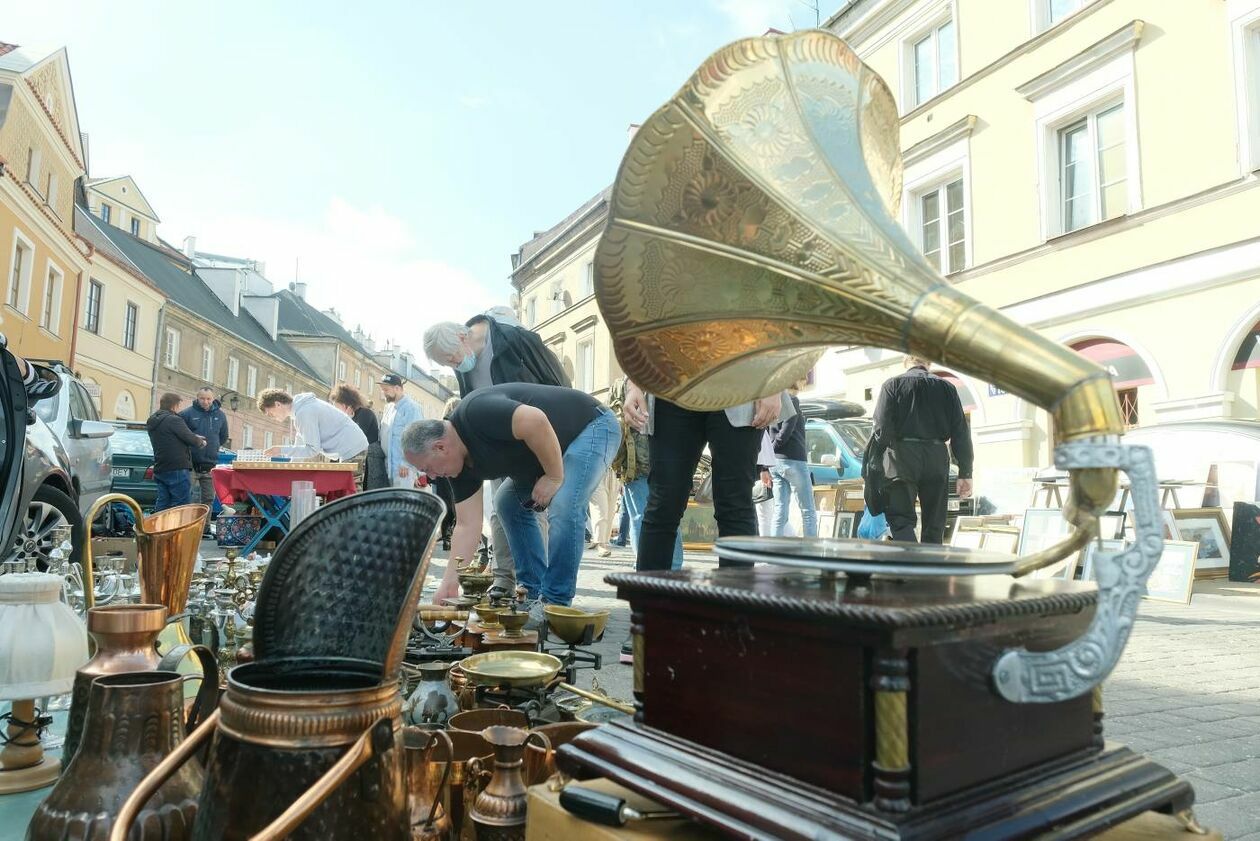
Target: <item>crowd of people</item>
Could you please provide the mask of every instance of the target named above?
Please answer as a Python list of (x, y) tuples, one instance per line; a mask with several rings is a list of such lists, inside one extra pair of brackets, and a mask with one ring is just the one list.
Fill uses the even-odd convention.
[[(295, 444), (270, 448), (269, 454), (305, 459), (320, 453), (361, 465), (364, 489), (431, 487), (455, 509), (450, 558), (473, 559), (481, 547), (489, 493), (489, 547), (495, 564), (490, 597), (523, 599), (533, 627), (541, 623), (544, 604), (570, 605), (583, 552), (590, 547), (607, 556), (619, 498), (622, 524), (616, 541), (633, 549), (638, 570), (680, 569), (684, 563), (680, 527), (703, 453), (709, 452), (708, 491), (718, 536), (786, 535), (793, 501), (800, 509), (803, 536), (818, 536), (818, 524), (798, 390), (802, 385), (724, 410), (696, 412), (644, 391), (624, 376), (611, 387), (608, 405), (571, 386), (560, 362), (536, 334), (500, 308), (467, 321), (435, 323), (424, 334), (425, 355), (452, 370), (460, 392), (440, 418), (425, 418), (398, 374), (386, 374), (378, 384), (385, 408), (379, 420), (358, 390), (342, 382), (326, 399), (269, 388), (258, 395), (258, 408), (274, 420), (293, 422)], [(922, 542), (940, 543), (943, 538), (950, 455), (960, 464), (959, 495), (970, 494), (971, 438), (955, 388), (929, 372), (926, 361), (910, 356), (906, 373), (889, 381), (880, 394), (863, 471), (869, 515), (885, 515), (893, 540), (915, 540), (920, 511)], [(195, 474), (203, 503), (214, 496), (209, 474), (227, 437), (227, 420), (208, 387), (182, 412), (180, 396), (166, 393), (148, 424), (154, 447), (160, 508), (187, 503)], [(433, 599), (458, 595), (456, 563), (448, 563)]]

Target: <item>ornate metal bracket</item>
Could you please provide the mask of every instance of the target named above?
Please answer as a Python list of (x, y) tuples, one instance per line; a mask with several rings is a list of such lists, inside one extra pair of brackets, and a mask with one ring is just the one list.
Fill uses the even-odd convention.
[(1097, 553), (1094, 565), (1099, 590), (1096, 613), (1086, 633), (1066, 646), (1053, 651), (1033, 653), (1021, 648), (1004, 651), (995, 664), (993, 673), (998, 693), (1015, 703), (1052, 703), (1080, 696), (1104, 680), (1116, 664), (1126, 644), (1147, 579), (1161, 557), (1163, 544), (1153, 458), (1149, 447), (1120, 445), (1113, 439), (1088, 439), (1057, 446), (1054, 463), (1061, 469), (1100, 468), (1113, 467), (1124, 471), (1129, 477), (1134, 508), (1136, 541), (1119, 553)]

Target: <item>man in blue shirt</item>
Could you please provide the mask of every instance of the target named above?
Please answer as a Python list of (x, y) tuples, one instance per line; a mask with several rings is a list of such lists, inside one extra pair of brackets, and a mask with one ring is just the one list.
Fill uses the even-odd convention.
[(382, 376), (379, 385), (386, 404), (383, 411), (380, 426), (380, 442), (385, 451), (388, 474), (393, 487), (414, 488), (421, 472), (404, 459), (402, 444), (403, 433), (409, 425), (424, 418), (423, 409), (412, 399), (404, 394), (404, 379), (399, 374), (389, 373)]
[(215, 397), (213, 389), (207, 386), (200, 389), (191, 406), (179, 413), (193, 433), (205, 439), (205, 445), (192, 451), (192, 461), (202, 505), (213, 506), (215, 495), (211, 471), (218, 462), (219, 449), (229, 442), (228, 421), (219, 401)]

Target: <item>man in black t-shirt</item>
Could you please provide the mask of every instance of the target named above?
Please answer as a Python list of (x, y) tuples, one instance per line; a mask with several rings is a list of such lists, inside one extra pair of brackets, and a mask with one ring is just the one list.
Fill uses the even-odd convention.
[[(472, 558), (481, 535), (483, 481), (504, 478), (493, 501), (517, 565), (518, 580), (527, 590), (533, 626), (542, 620), (542, 603), (569, 605), (574, 595), (578, 566), (584, 546), (584, 530), (590, 498), (607, 470), (621, 442), (620, 425), (613, 413), (586, 393), (567, 388), (515, 382), (471, 391), (447, 421), (426, 420), (411, 424), (403, 435), (403, 453), (408, 462), (431, 476), (449, 479), (456, 502), (456, 522), (450, 557)], [(455, 595), (456, 565), (449, 563), (434, 600)], [(544, 511), (549, 523), (546, 548), (535, 511)]]

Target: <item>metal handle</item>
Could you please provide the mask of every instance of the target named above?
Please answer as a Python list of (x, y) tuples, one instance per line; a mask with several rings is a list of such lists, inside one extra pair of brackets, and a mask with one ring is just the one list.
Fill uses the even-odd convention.
[(200, 726), (145, 777), (125, 801), (111, 830), (108, 841), (125, 841), (142, 807), (159, 788), (168, 781), (181, 766), (199, 750), (201, 745), (217, 728), (220, 712), (216, 709)]
[(1128, 639), (1147, 580), (1162, 555), (1163, 543), (1153, 456), (1149, 447), (1120, 445), (1116, 439), (1096, 438), (1061, 444), (1055, 451), (1055, 466), (1068, 469), (1119, 468), (1129, 475), (1136, 523), (1136, 542), (1119, 553), (1097, 553), (1095, 564), (1098, 586), (1097, 608), (1089, 627), (1081, 637), (1057, 650), (1033, 653), (1022, 648), (1005, 650), (992, 668), (997, 691), (1007, 700), (1018, 703), (1053, 703), (1081, 696), (1105, 679), (1117, 662)]
[(447, 787), (451, 771), (451, 767), (454, 761), (454, 753), (453, 744), (447, 733), (443, 730), (436, 730), (431, 733), (430, 738), (423, 750), (427, 753), (430, 745), (437, 741), (440, 736), (445, 745), (447, 752), (447, 757), (443, 774), (432, 803), (425, 825), (432, 825), (442, 798), (442, 793)]
[(131, 497), (121, 493), (108, 493), (99, 498), (89, 510), (85, 518), (87, 537), (83, 555), (83, 563), (85, 584), (84, 589), (85, 610), (95, 606), (94, 583), (94, 560), (92, 551), (91, 524), (103, 507), (113, 502), (119, 502), (128, 506), (135, 516), (134, 535), (138, 537), (144, 534), (143, 525), (143, 512), (138, 503)]
[(393, 743), (393, 732), (390, 720), (383, 718), (363, 733), (345, 754), (318, 780), (268, 826), (251, 837), (249, 841), (276, 841), (287, 836), (339, 786), (352, 774), (373, 757), (389, 750)]
[(528, 745), (530, 739), (536, 737), (542, 741), (545, 752), (543, 763), (543, 768), (553, 767), (553, 758), (554, 750), (550, 738), (546, 734), (536, 730), (530, 730), (524, 744)]
[(635, 715), (635, 709), (631, 706), (606, 697), (576, 687), (567, 683), (561, 682), (558, 686), (558, 688), (572, 693), (602, 705), (606, 706), (623, 713), (631, 715)]
[(198, 726), (199, 720), (216, 710), (219, 696), (219, 680), (217, 662), (213, 653), (208, 647), (200, 644), (184, 644), (173, 647), (159, 662), (158, 670), (177, 671), (178, 664), (190, 653), (196, 656), (202, 668), (201, 685), (190, 709), (185, 724), (185, 732), (190, 733)]

